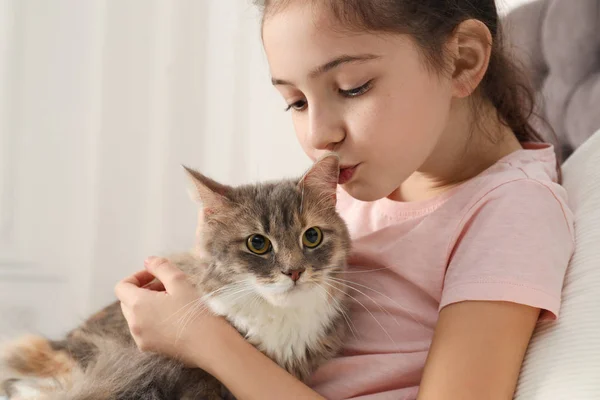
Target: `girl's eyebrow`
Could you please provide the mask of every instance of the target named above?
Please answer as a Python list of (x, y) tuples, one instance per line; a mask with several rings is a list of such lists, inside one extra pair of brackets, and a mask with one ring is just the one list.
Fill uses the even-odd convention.
[[(370, 61), (371, 60), (380, 58), (380, 56), (372, 54), (361, 54), (359, 55), (342, 55), (316, 68), (309, 73), (309, 77), (313, 78), (319, 75), (329, 71), (343, 64), (350, 63)], [(294, 86), (291, 82), (285, 80), (279, 79), (273, 77), (271, 80), (274, 86), (281, 85), (287, 85)]]

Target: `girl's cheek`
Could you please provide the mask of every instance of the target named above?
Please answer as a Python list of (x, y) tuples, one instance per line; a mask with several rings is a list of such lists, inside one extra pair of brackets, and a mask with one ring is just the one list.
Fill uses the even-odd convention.
[(313, 149), (310, 148), (308, 141), (308, 136), (307, 125), (304, 121), (302, 117), (296, 115), (292, 117), (293, 119), (293, 123), (294, 129), (297, 139), (305, 153), (310, 157)]

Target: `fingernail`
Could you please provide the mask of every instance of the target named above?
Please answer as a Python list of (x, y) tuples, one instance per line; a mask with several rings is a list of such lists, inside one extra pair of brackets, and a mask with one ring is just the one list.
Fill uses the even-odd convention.
[(147, 258), (144, 261), (144, 265), (146, 266), (156, 258), (155, 256), (151, 256)]

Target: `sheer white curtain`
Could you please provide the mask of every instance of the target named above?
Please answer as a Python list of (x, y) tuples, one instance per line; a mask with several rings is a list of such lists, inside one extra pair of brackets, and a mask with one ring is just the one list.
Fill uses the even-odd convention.
[(309, 164), (295, 140), (289, 119), (283, 112), (284, 103), (270, 86), (266, 61), (261, 47), (257, 12), (247, 0), (0, 0), (0, 336), (27, 329), (56, 336), (93, 310), (111, 301), (114, 282), (142, 266), (144, 256), (188, 248), (193, 240), (196, 208), (187, 197), (186, 182), (180, 163), (195, 167), (219, 180), (232, 184), (299, 174)]

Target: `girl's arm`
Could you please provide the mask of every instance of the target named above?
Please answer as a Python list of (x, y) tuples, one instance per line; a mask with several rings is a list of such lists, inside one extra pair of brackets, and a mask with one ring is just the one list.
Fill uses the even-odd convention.
[[(189, 282), (185, 274), (165, 259), (152, 257), (145, 261), (146, 270), (140, 271), (117, 284), (115, 291), (135, 342), (142, 351), (151, 351), (179, 359), (190, 366), (198, 367), (208, 372), (228, 387), (238, 400), (324, 399), (287, 372), (251, 345), (224, 319), (209, 313), (200, 312), (201, 303), (196, 290)], [(154, 277), (159, 280), (160, 284), (153, 283)], [(182, 327), (182, 319), (186, 320)]]
[(226, 386), (238, 400), (279, 400), (283, 399), (324, 400), (321, 396), (298, 380), (256, 349), (232, 328), (231, 331), (224, 332), (217, 343), (213, 343), (214, 351), (209, 354), (199, 355), (197, 363)]
[(426, 364), (418, 398), (420, 400), (473, 399), (508, 400), (513, 398), (522, 362), (530, 339), (540, 313), (539, 309), (514, 303), (485, 301), (466, 301), (449, 305), (442, 309), (438, 322)]

